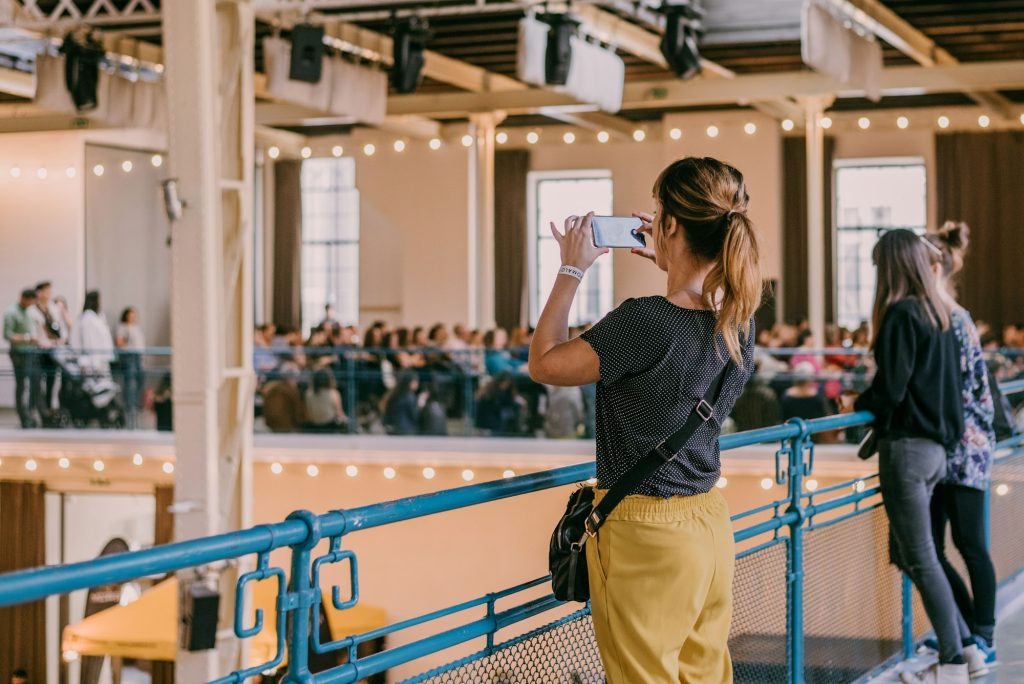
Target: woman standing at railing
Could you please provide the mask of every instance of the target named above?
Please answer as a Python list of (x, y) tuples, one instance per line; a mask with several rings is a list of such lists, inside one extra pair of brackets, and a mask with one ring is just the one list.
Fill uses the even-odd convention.
[[(949, 456), (946, 476), (936, 487), (931, 504), (933, 535), (940, 562), (950, 583), (959, 609), (990, 663), (995, 661), (994, 635), (997, 581), (994, 566), (986, 544), (985, 497), (989, 486), (996, 436), (993, 427), (995, 408), (979, 334), (969, 313), (955, 301), (952, 278), (962, 270), (968, 239), (969, 228), (965, 223), (948, 222), (936, 233), (927, 237), (938, 250), (933, 259), (940, 294), (951, 309), (951, 324), (959, 340), (965, 427), (965, 434)], [(947, 522), (951, 525), (953, 542), (965, 561), (973, 590), (973, 600), (962, 578), (946, 557), (944, 550)]]
[(563, 264), (537, 327), (529, 356), (530, 373), (537, 382), (567, 386), (597, 383), (597, 503), (637, 462), (689, 420), (713, 383), (725, 373), (714, 409), (681, 449), (615, 508), (586, 547), (595, 635), (610, 684), (688, 682), (731, 683), (732, 667), (727, 645), (732, 612), (733, 532), (726, 503), (715, 486), (721, 475), (718, 441), (721, 420), (729, 413), (753, 368), (753, 314), (762, 299), (757, 241), (747, 212), (748, 197), (742, 175), (734, 168), (711, 158), (686, 158), (664, 169), (654, 186), (658, 218), (640, 214), (649, 248), (633, 252), (650, 259), (667, 274), (667, 295), (627, 300), (579, 338), (568, 340), (568, 316), (583, 273), (605, 251), (592, 245), (591, 216), (566, 218), (564, 235), (551, 225)]
[(930, 507), (933, 490), (946, 474), (946, 454), (963, 438), (964, 424), (958, 342), (951, 325), (950, 306), (940, 293), (930, 266), (935, 247), (909, 230), (892, 230), (881, 237), (872, 254), (877, 268), (877, 282), (873, 315), (873, 348), (878, 369), (871, 385), (856, 401), (855, 409), (874, 412), (876, 433), (879, 437), (879, 483), (894, 542), (895, 560), (917, 587), (939, 642), (939, 662), (920, 673), (904, 673), (904, 682), (943, 684), (967, 683), (970, 670), (984, 669), (984, 657), (976, 647), (964, 648), (971, 635), (957, 608), (948, 579), (939, 563), (932, 537)]

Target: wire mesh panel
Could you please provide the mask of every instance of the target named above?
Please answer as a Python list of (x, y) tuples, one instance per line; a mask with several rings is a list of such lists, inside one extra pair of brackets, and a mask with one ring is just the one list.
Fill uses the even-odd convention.
[(490, 655), (483, 653), (459, 663), (444, 667), (407, 680), (406, 683), (425, 682), (432, 684), (559, 684), (570, 682), (574, 684), (603, 684), (604, 672), (597, 648), (590, 613), (577, 614), (566, 620), (561, 620), (501, 645)]
[(1011, 577), (1024, 568), (1024, 536), (1021, 532), (1021, 525), (1024, 520), (1024, 453), (994, 464), (992, 475), (990, 513), (991, 547), (998, 578), (1001, 582)]
[(869, 512), (823, 527), (808, 531), (805, 536), (804, 579), (805, 681), (809, 683), (831, 684), (855, 680), (901, 650), (901, 574), (889, 564), (887, 519), (881, 507)]
[(737, 561), (733, 587), (734, 610), (729, 645), (734, 667), (734, 679), (737, 684), (764, 684), (787, 681), (788, 674), (787, 657), (787, 639), (786, 582), (788, 561), (786, 540), (782, 539), (778, 543), (745, 556)]

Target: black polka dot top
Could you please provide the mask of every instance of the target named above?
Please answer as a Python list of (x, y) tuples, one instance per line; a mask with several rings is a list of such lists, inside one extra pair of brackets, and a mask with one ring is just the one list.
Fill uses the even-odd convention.
[[(711, 311), (681, 308), (661, 296), (626, 300), (582, 336), (599, 355), (601, 379), (597, 387), (596, 412), (596, 467), (599, 488), (609, 488), (652, 448), (680, 428), (729, 359), (723, 340), (714, 334), (715, 316)], [(710, 491), (720, 477), (721, 468), (718, 441), (721, 421), (728, 415), (753, 370), (753, 326), (750, 335), (743, 339), (743, 365), (734, 369), (725, 380), (715, 408), (715, 418), (699, 427), (682, 453), (631, 493), (655, 496), (694, 495)]]

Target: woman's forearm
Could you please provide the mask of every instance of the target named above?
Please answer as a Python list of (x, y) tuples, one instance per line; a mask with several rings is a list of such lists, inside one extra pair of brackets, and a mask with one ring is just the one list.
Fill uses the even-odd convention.
[(546, 353), (558, 345), (568, 341), (568, 318), (580, 281), (569, 275), (561, 274), (556, 277), (555, 284), (539, 319), (530, 348), (529, 359), (532, 362), (543, 357)]

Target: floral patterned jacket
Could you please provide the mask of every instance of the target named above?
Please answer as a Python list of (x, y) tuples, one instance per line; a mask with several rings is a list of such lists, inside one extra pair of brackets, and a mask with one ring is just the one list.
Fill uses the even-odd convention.
[(952, 313), (952, 325), (957, 336), (960, 349), (960, 361), (963, 380), (962, 394), (964, 405), (965, 432), (961, 441), (949, 455), (944, 483), (984, 490), (988, 488), (994, 449), (996, 441), (993, 426), (995, 408), (989, 386), (979, 334), (968, 312), (958, 306)]

